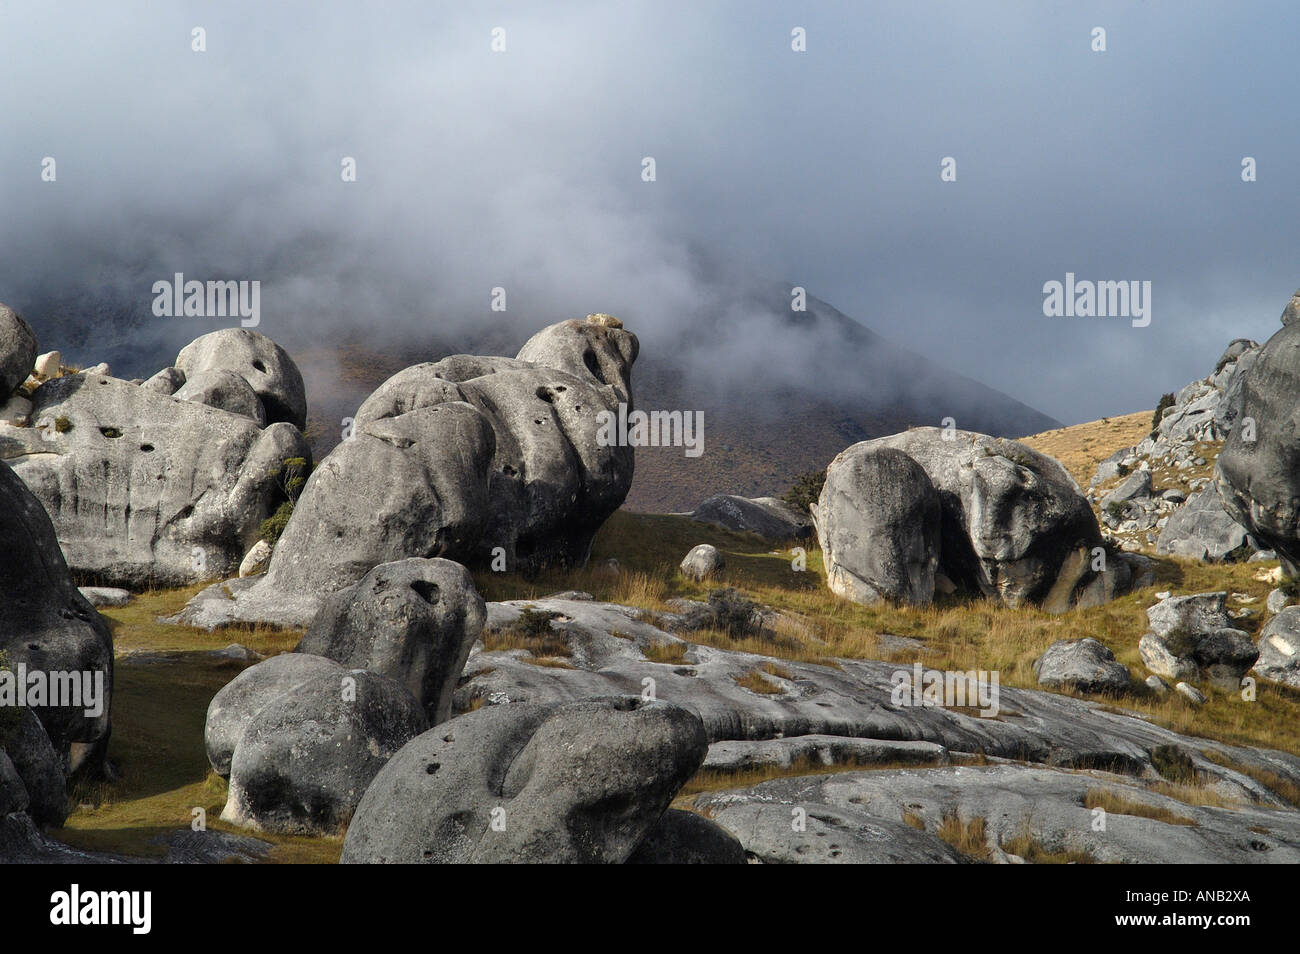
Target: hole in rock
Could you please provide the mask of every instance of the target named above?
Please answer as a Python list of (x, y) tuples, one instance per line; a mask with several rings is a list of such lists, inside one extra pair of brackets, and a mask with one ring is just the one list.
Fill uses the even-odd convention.
[(432, 775), (436, 773), (440, 768), (440, 763), (432, 762), (434, 763), (429, 763), (426, 767), (426, 774)]
[(252, 362), (253, 367), (258, 371), (264, 373), (266, 372), (266, 368), (263, 362), (259, 359)]
[(436, 603), (439, 597), (439, 589), (436, 584), (428, 581), (420, 580), (415, 580), (410, 585), (412, 590), (416, 592), (421, 598), (430, 603)]
[(155, 451), (154, 445), (147, 443), (140, 445), (140, 450), (147, 453)]
[(102, 435), (111, 439), (117, 439), (122, 437), (122, 432), (120, 429), (113, 427), (100, 427), (99, 429)]
[(550, 390), (544, 386), (536, 388), (536, 396), (540, 399), (548, 403), (553, 403), (553, 396)]

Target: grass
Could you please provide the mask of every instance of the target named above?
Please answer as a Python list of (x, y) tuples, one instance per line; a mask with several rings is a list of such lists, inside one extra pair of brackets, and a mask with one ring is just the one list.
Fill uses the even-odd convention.
[[(656, 610), (668, 610), (667, 599), (705, 600), (711, 590), (731, 585), (762, 604), (809, 622), (802, 632), (792, 628), (775, 638), (747, 637), (739, 639), (708, 629), (691, 632), (692, 642), (758, 654), (777, 660), (832, 665), (835, 657), (885, 659), (908, 665), (917, 660), (937, 670), (997, 670), (1001, 686), (1038, 687), (1032, 664), (1052, 642), (1091, 636), (1109, 647), (1137, 678), (1146, 676), (1136, 645), (1146, 629), (1146, 612), (1159, 590), (1185, 594), (1223, 589), (1256, 597), (1250, 607), (1258, 611), (1273, 584), (1254, 578), (1273, 563), (1210, 565), (1169, 558), (1157, 558), (1155, 584), (1102, 606), (1053, 616), (1033, 607), (1009, 609), (969, 595), (939, 596), (931, 606), (859, 605), (833, 595), (825, 586), (821, 552), (809, 544), (804, 572), (792, 570), (793, 548), (774, 546), (760, 538), (701, 525), (682, 517), (617, 512), (594, 540), (592, 567), (614, 557), (622, 569), (614, 574), (587, 569), (567, 573), (551, 571), (529, 580), (517, 575), (480, 572), (474, 577), (487, 599), (529, 599), (566, 589), (583, 589), (597, 597)], [(1198, 709), (1174, 692), (1158, 697), (1136, 678), (1119, 711), (1132, 711), (1179, 733), (1228, 743), (1280, 748), (1300, 755), (1300, 690), (1260, 680), (1253, 703), (1202, 685), (1210, 700)], [(724, 552), (728, 565), (717, 582), (695, 583), (675, 572), (680, 557), (697, 543), (711, 543)], [(922, 649), (883, 652), (876, 637), (883, 632), (920, 640)], [(1262, 622), (1258, 614), (1233, 623), (1254, 635)]]
[(686, 662), (686, 656), (690, 645), (681, 641), (674, 643), (657, 641), (647, 644), (642, 650), (643, 656), (649, 661), (657, 663), (670, 664), (680, 664)]
[(737, 685), (754, 693), (768, 695), (781, 695), (784, 691), (782, 687), (772, 682), (757, 670), (751, 670), (734, 677)]
[(1150, 433), (1152, 412), (1148, 410), (1045, 432), (1021, 439), (1021, 443), (1059, 460), (1081, 485), (1086, 488), (1094, 473), (1097, 465), (1119, 449), (1137, 444)]
[(985, 818), (975, 817), (964, 821), (955, 813), (949, 813), (943, 817), (935, 833), (941, 839), (949, 844), (962, 855), (974, 861), (991, 861), (992, 853), (987, 836)]
[(1126, 815), (1147, 818), (1167, 824), (1186, 826), (1194, 826), (1198, 824), (1193, 820), (1162, 807), (1149, 805), (1132, 800), (1112, 789), (1091, 789), (1085, 795), (1084, 806), (1089, 809), (1101, 809), (1108, 814)]
[[(218, 819), (225, 800), (225, 782), (210, 771), (203, 742), (203, 729), (208, 704), (215, 693), (243, 669), (243, 665), (206, 654), (231, 643), (230, 631), (211, 633), (158, 623), (155, 617), (174, 613), (199, 587), (182, 590), (160, 590), (138, 595), (129, 606), (102, 610), (112, 626), (119, 663), (115, 668), (112, 707), (113, 732), (109, 755), (121, 778), (111, 782), (78, 783), (70, 794), (74, 809), (64, 827), (51, 832), (56, 838), (81, 848), (147, 857), (158, 857), (164, 849), (149, 842), (166, 831), (190, 827), (193, 808), (205, 809), (208, 829), (247, 833)], [(341, 839), (256, 835), (273, 844), (269, 860), (276, 862), (336, 862), (341, 849)], [(261, 629), (239, 633), (240, 641), (266, 654), (292, 649), (301, 635), (293, 631)], [(121, 663), (121, 657), (134, 650), (167, 653), (169, 658), (142, 664)]]

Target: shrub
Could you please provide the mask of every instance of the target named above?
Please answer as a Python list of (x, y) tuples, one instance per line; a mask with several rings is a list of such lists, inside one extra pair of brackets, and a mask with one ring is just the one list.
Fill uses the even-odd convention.
[(71, 420), (65, 416), (57, 416), (54, 423), (56, 432), (61, 433), (66, 433), (72, 430), (74, 426)]
[(806, 472), (797, 476), (792, 487), (780, 498), (785, 502), (801, 512), (808, 512), (812, 504), (817, 503), (826, 478), (825, 470)]
[(294, 505), (292, 501), (285, 501), (278, 508), (274, 514), (262, 522), (259, 529), (259, 536), (269, 544), (274, 546), (282, 534), (294, 510)]
[(1173, 393), (1165, 393), (1160, 399), (1153, 414), (1151, 432), (1152, 437), (1156, 434), (1165, 410), (1174, 405), (1175, 401), (1175, 397)]

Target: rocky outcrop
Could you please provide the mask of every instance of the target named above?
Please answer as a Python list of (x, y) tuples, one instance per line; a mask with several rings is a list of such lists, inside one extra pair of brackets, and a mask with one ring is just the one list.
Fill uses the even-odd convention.
[(1300, 689), (1300, 606), (1283, 607), (1261, 630), (1258, 645), (1259, 656), (1253, 670), (1264, 678), (1283, 683)]
[(1167, 597), (1147, 610), (1150, 631), (1140, 639), (1139, 648), (1142, 660), (1149, 670), (1157, 675), (1179, 680), (1205, 677), (1225, 689), (1237, 689), (1241, 678), (1255, 663), (1258, 653), (1248, 634), (1231, 626), (1232, 621), (1226, 611), (1226, 592)]
[(901, 451), (922, 467), (938, 494), (941, 509), (939, 567), (946, 578), (1010, 607), (1041, 601), (1057, 612), (1075, 605), (1094, 605), (1126, 589), (1131, 574), (1120, 559), (1106, 559), (1097, 520), (1074, 480), (1058, 462), (1019, 443), (967, 432), (924, 427), (853, 446), (836, 460), (878, 449)]
[(378, 565), (410, 558), (464, 557), (473, 551), (485, 527), (489, 510), (488, 472), (494, 449), (492, 430), (482, 415), (463, 402), (425, 407), (361, 426), (325, 458), (311, 474), (262, 575), (229, 580), (200, 592), (174, 621), (206, 629), (255, 620), (282, 626), (306, 627), (329, 595), (353, 584)]
[(1156, 553), (1209, 562), (1228, 562), (1246, 558), (1255, 550), (1245, 529), (1230, 516), (1224, 508), (1222, 499), (1212, 486), (1190, 495), (1183, 506), (1170, 515), (1159, 535), (1156, 547)]
[(1229, 515), (1266, 548), (1274, 549), (1290, 576), (1300, 573), (1300, 438), (1300, 324), (1288, 324), (1270, 338), (1244, 376), (1232, 404), (1238, 423), (1228, 436), (1215, 470), (1215, 485)]
[(454, 688), (486, 618), (485, 607), (465, 567), (443, 559), (410, 559), (378, 566), (357, 583), (330, 596), (295, 651), (330, 658), (348, 667), (363, 668), (389, 677), (406, 687), (424, 708), (431, 726), (449, 718)]
[[(750, 857), (768, 863), (885, 863), (975, 860), (1008, 863), (1024, 862), (1029, 852), (1100, 863), (1200, 864), (1295, 863), (1300, 860), (1300, 815), (1281, 806), (1245, 803), (1229, 808), (1191, 805), (1162, 793), (1158, 776), (1147, 779), (1106, 772), (996, 764), (985, 766), (839, 773), (769, 781), (749, 788), (696, 795), (692, 804), (738, 837)], [(965, 859), (937, 836), (938, 830), (960, 824), (973, 838)], [(1139, 806), (1130, 813), (1108, 812), (1101, 828), (1088, 796)]]
[[(49, 518), (41, 504), (7, 465), (0, 461), (0, 575), (0, 649), (5, 665), (17, 673), (20, 667), (29, 673), (73, 674), (82, 689), (80, 704), (32, 706), (54, 748), (72, 769), (93, 769), (102, 763), (110, 729), (109, 709), (113, 687), (113, 642), (107, 624), (73, 584)], [(86, 678), (99, 701), (95, 707), (84, 693)]]
[(631, 368), (639, 349), (636, 337), (624, 329), (590, 321), (567, 321), (544, 329), (526, 343), (516, 359), (459, 355), (406, 369), (384, 383), (363, 404), (355, 417), (359, 427), (446, 402), (463, 401), (477, 409), (492, 427), (495, 453), (489, 472), (487, 526), (466, 562), (487, 565), (500, 547), (509, 570), (531, 571), (547, 566), (573, 566), (585, 563), (595, 531), (623, 503), (633, 476), (634, 448), (601, 439), (600, 412), (618, 417), (620, 404), (631, 404)]
[(541, 331), (525, 345), (517, 359), (460, 355), (406, 369), (382, 384), (357, 411), (354, 432), (321, 462), (307, 482), (263, 576), (231, 581), (202, 593), (177, 617), (177, 621), (208, 628), (236, 622), (264, 621), (282, 625), (306, 626), (328, 595), (356, 582), (377, 564), (413, 557), (443, 557), (471, 565), (490, 565), (528, 572), (548, 565), (573, 565), (585, 562), (595, 532), (624, 499), (632, 478), (633, 447), (603, 444), (598, 438), (600, 411), (616, 414), (630, 399), (630, 368), (638, 349), (636, 337), (609, 323), (570, 320)]
[(38, 345), (36, 335), (24, 319), (8, 306), (0, 304), (0, 405), (31, 375), (37, 357)]
[(691, 519), (737, 532), (753, 533), (776, 543), (807, 538), (814, 530), (809, 514), (799, 512), (792, 506), (777, 498), (771, 497), (748, 498), (725, 494), (717, 494), (706, 499), (690, 515)]
[(348, 830), (341, 859), (345, 863), (623, 863), (660, 820), (674, 795), (698, 768), (708, 746), (701, 720), (681, 707), (629, 697), (585, 699), (557, 705), (498, 705), (464, 715), (413, 740), (385, 765), (366, 792)]
[(175, 362), (175, 370), (181, 373), (185, 385), (208, 389), (223, 372), (230, 372), (244, 380), (263, 405), (265, 420), (270, 423), (286, 422), (301, 430), (306, 424), (307, 402), (301, 373), (287, 352), (267, 336), (245, 328), (226, 328), (201, 336), (182, 349)]
[(940, 558), (941, 502), (924, 468), (902, 451), (862, 442), (839, 454), (828, 467), (825, 483), (812, 513), (823, 555), (829, 589), (860, 604), (887, 600), (917, 604), (930, 603), (935, 591), (935, 576)]
[[(711, 742), (742, 741), (795, 746), (793, 755), (822, 760), (819, 751), (840, 762), (889, 758), (888, 748), (905, 741), (918, 748), (894, 752), (899, 759), (916, 766), (998, 758), (1077, 769), (1098, 767), (1155, 780), (1160, 778), (1161, 751), (1170, 746), (1185, 750), (1199, 780), (1224, 797), (1281, 809), (1287, 804), (1254, 778), (1266, 772), (1300, 785), (1300, 757), (1282, 752), (1230, 745), (1183, 735), (1116, 708), (1114, 700), (1090, 701), (1045, 691), (999, 686), (996, 712), (982, 717), (975, 708), (950, 708), (913, 701), (897, 687), (913, 676), (912, 664), (841, 658), (822, 664), (783, 658), (771, 673), (771, 657), (690, 642), (640, 619), (636, 609), (589, 600), (548, 599), (488, 604), (488, 631), (508, 627), (526, 607), (557, 615), (552, 621), (550, 652), (563, 652), (564, 667), (539, 665), (526, 649), (472, 652), (456, 696), (460, 711), (479, 705), (482, 711), (518, 703), (554, 703), (596, 696), (652, 691), (657, 699), (686, 708), (700, 717)], [(874, 741), (876, 745), (857, 750), (794, 741), (812, 735)], [(774, 691), (759, 693), (745, 687), (758, 673)], [(716, 768), (745, 757), (719, 749)], [(778, 759), (764, 751), (754, 759)], [(924, 778), (930, 769), (912, 769)]]
[(285, 496), (276, 476), (286, 459), (311, 457), (306, 441), (293, 425), (277, 424), (263, 430), (252, 419), (164, 395), (112, 377), (77, 374), (49, 380), (33, 393), (32, 427), (0, 427), (0, 453), (48, 511), (68, 563), (75, 571), (124, 586), (181, 585), (233, 574), (261, 524)]

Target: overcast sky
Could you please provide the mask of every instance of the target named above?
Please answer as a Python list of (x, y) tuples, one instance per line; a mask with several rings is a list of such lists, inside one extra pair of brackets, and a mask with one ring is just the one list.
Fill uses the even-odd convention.
[[(506, 320), (488, 310), (491, 287), (506, 287), (510, 319), (528, 326), (596, 310), (617, 313), (651, 340), (690, 334), (685, 316), (714, 268), (797, 283), (882, 334), (1068, 423), (1152, 407), (1160, 394), (1206, 374), (1232, 337), (1268, 338), (1300, 277), (1300, 156), (1294, 3), (1087, 3), (662, 3), (25, 3), (0, 5), (0, 298), (39, 322), (53, 302), (79, 301), (87, 328), (100, 319), (84, 302), (117, 297), (147, 315), (152, 282), (169, 277), (264, 279), (262, 332), (352, 327), (425, 330)], [(1044, 317), (1042, 285), (1069, 272), (1083, 279), (1152, 281), (1152, 324), (1143, 329), (1121, 319)], [(178, 327), (160, 318), (130, 331), (138, 348), (175, 336)], [(358, 181), (340, 181), (341, 157), (356, 157)], [(940, 160), (955, 157), (957, 181), (940, 181)], [(1241, 181), (1244, 156), (1257, 160), (1258, 182)], [(57, 181), (40, 181), (45, 156), (56, 158)], [(806, 29), (807, 52), (791, 50), (792, 28)], [(1093, 27), (1106, 29), (1106, 52), (1091, 51)], [(656, 159), (656, 182), (641, 181), (644, 156)], [(206, 52), (192, 51), (192, 28), (206, 30)], [(493, 27), (505, 28), (505, 52), (491, 50)], [(734, 342), (737, 352), (763, 348), (762, 340)]]

